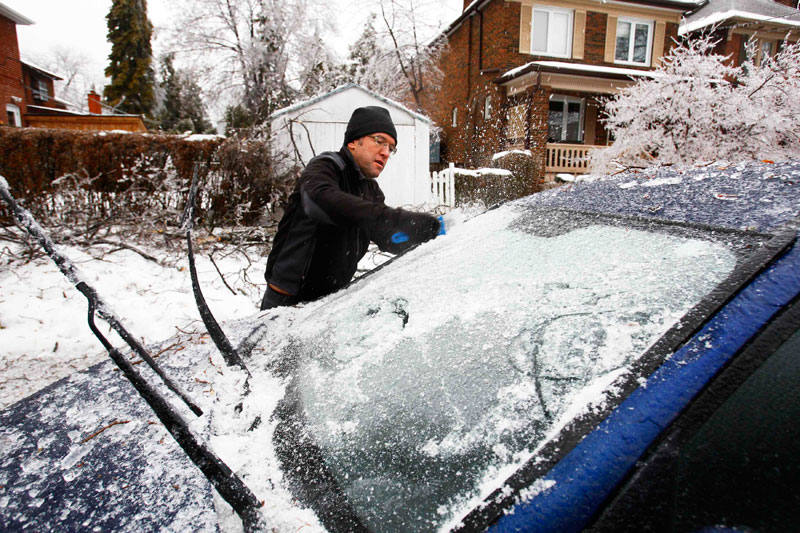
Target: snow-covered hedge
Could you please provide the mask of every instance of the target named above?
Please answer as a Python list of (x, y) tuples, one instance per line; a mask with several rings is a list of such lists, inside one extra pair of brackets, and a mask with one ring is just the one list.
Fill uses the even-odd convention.
[[(198, 215), (202, 221), (212, 225), (257, 222), (270, 208), (286, 199), (290, 177), (275, 175), (266, 143), (213, 137), (200, 139), (169, 135), (93, 132), (28, 128), (24, 129), (0, 128), (0, 174), (9, 182), (12, 193), (43, 222), (89, 225), (92, 221), (115, 219), (121, 223), (133, 219), (149, 219), (163, 226), (177, 224), (193, 174), (195, 163), (200, 163), (204, 178), (200, 193)], [(4, 205), (0, 205), (0, 222), (7, 223), (10, 219)]]
[(472, 204), (482, 204), (489, 207), (500, 202), (525, 196), (538, 190), (538, 184), (536, 178), (536, 166), (529, 151), (516, 150), (495, 154), (492, 160), (492, 168), (483, 168), (475, 170), (455, 169), (455, 181), (456, 201), (457, 205)]

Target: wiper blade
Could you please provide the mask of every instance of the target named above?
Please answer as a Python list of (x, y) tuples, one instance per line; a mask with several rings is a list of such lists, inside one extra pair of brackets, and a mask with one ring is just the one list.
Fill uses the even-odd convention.
[(259, 509), (262, 505), (253, 493), (235, 473), (204, 443), (192, 433), (187, 423), (159, 393), (136, 371), (131, 363), (103, 336), (94, 323), (94, 315), (97, 308), (97, 296), (95, 291), (84, 282), (79, 282), (76, 288), (85, 295), (89, 303), (88, 321), (91, 330), (107, 350), (110, 356), (140, 395), (149, 405), (163, 424), (187, 455), (195, 464), (223, 498), (241, 518), (245, 531), (261, 531), (266, 529), (264, 521)]
[(207, 304), (200, 288), (196, 270), (192, 242), (193, 218), (196, 197), (199, 186), (199, 164), (194, 165), (192, 182), (186, 206), (180, 225), (185, 229), (187, 242), (190, 273), (194, 297), (202, 320), (210, 336), (220, 352), (228, 366), (241, 368), (247, 375), (247, 380), (245, 384), (245, 393), (249, 388), (248, 384), (251, 375), (238, 352), (234, 348), (214, 317)]
[[(0, 195), (9, 207), (21, 227), (36, 240), (54, 262), (65, 277), (78, 288), (80, 284), (88, 285), (83, 280), (81, 274), (70, 260), (55, 249), (55, 245), (52, 240), (27, 210), (19, 206), (9, 191), (6, 180), (0, 175)], [(166, 386), (184, 402), (195, 415), (200, 416), (204, 413), (191, 399), (187, 393), (176, 383), (171, 380), (135, 337), (128, 332), (121, 322), (109, 309), (95, 291), (95, 305), (97, 312), (120, 336), (137, 355), (142, 358), (159, 377)]]

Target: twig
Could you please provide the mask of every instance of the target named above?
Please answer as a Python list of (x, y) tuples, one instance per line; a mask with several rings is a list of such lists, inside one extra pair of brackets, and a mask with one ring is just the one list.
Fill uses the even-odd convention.
[(237, 293), (230, 286), (226, 281), (223, 275), (215, 261), (213, 257), (213, 253), (209, 254), (209, 258), (219, 275), (223, 283), (229, 290), (233, 295), (237, 295)]
[(84, 438), (81, 442), (81, 444), (85, 443), (104, 432), (106, 430), (116, 425), (125, 424), (129, 423), (129, 420), (115, 420), (115, 421)]

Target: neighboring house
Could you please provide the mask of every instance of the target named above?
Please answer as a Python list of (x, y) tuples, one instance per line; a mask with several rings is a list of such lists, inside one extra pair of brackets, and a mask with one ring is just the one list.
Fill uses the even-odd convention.
[(752, 38), (755, 45), (752, 49), (754, 63), (759, 65), (765, 56), (773, 56), (787, 39), (796, 42), (800, 36), (800, 3), (796, 0), (708, 0), (701, 7), (686, 15), (678, 33), (683, 36), (714, 27), (718, 28), (715, 36), (721, 40), (716, 51), (722, 55), (730, 55), (734, 63), (738, 65), (744, 62), (748, 51), (746, 45)]
[(66, 102), (59, 100), (55, 97), (55, 91), (54, 82), (63, 78), (43, 68), (25, 60), (21, 60), (23, 78), (23, 87), (25, 92), (26, 112), (30, 113), (37, 109), (41, 109), (47, 111), (54, 109), (66, 110), (67, 106)]
[(430, 119), (413, 112), (397, 102), (391, 101), (356, 84), (347, 84), (323, 95), (277, 111), (270, 117), (273, 137), (272, 146), (274, 153), (287, 153), (294, 164), (305, 166), (311, 158), (325, 151), (337, 151), (342, 147), (346, 127), (353, 110), (358, 107), (376, 105), (388, 108), (397, 131), (397, 153), (393, 156), (377, 181), (386, 196), (386, 204), (393, 206), (415, 206), (429, 202), (431, 191), (429, 168), (429, 143)]
[(93, 107), (91, 94), (89, 114), (69, 111), (67, 102), (58, 99), (55, 94), (54, 82), (63, 78), (28, 61), (21, 61), (16, 26), (35, 24), (32, 20), (1, 3), (0, 4), (0, 104), (5, 107), (6, 113), (0, 117), (0, 125), (16, 127), (38, 127), (95, 130), (147, 131), (140, 115), (106, 115), (102, 113), (98, 98)]
[(707, 2), (688, 0), (541, 0), (466, 0), (463, 14), (443, 33), (450, 45), (441, 62), (446, 82), (438, 93), (424, 95), (425, 109), (442, 129), (440, 150), (443, 160), (466, 166), (485, 166), (495, 152), (515, 148), (530, 149), (541, 169), (539, 178), (552, 179), (557, 172), (585, 172), (585, 154), (593, 147), (611, 142), (602, 122), (602, 100), (658, 68), (664, 55), (679, 36), (707, 29), (716, 23), (720, 24), (720, 51), (739, 61), (743, 42), (755, 33), (759, 43), (757, 53), (773, 53), (784, 39), (797, 40), (800, 12), (789, 5), (782, 5), (769, 0), (711, 0)]
[(25, 89), (22, 64), (20, 58), (16, 29), (16, 25), (29, 25), (35, 22), (0, 3), (0, 104), (5, 108), (5, 112), (0, 118), (0, 124), (19, 127), (23, 125), (22, 118), (26, 105), (26, 93)]

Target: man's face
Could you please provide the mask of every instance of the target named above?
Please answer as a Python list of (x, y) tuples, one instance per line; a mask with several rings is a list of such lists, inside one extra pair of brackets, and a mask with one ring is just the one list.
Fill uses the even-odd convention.
[(392, 150), (397, 143), (389, 134), (375, 133), (363, 137), (349, 143), (348, 146), (353, 156), (354, 161), (364, 175), (369, 178), (377, 178), (383, 170), (388, 162)]

